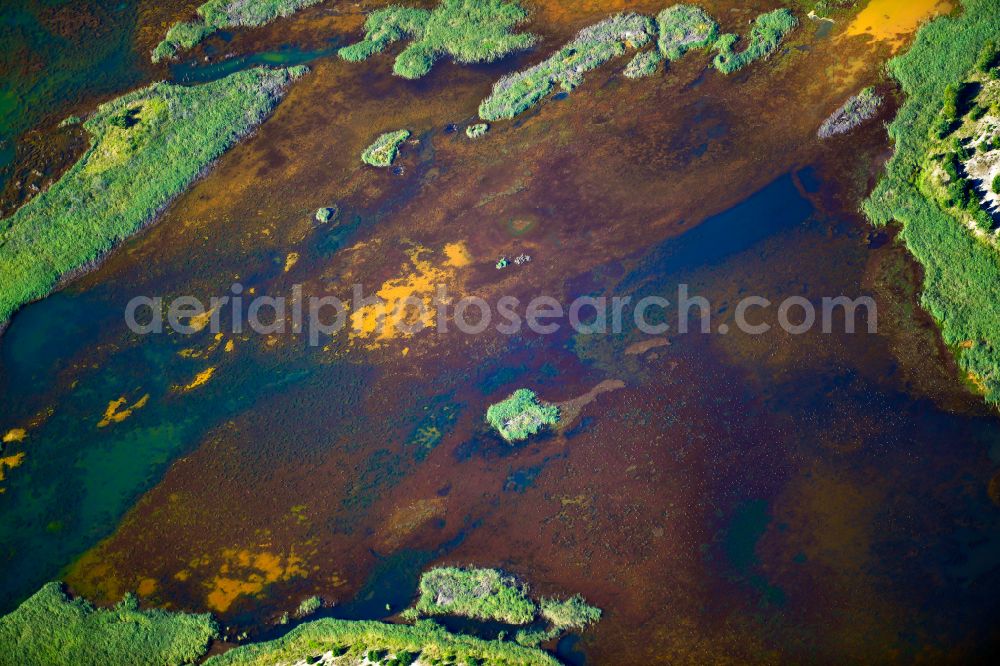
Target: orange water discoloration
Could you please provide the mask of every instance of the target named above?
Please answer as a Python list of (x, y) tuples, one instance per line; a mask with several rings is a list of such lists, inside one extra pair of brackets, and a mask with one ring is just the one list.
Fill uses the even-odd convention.
[(136, 592), (139, 597), (148, 597), (154, 594), (159, 586), (155, 578), (144, 578), (139, 581)]
[(954, 6), (949, 0), (871, 0), (847, 27), (844, 34), (849, 37), (864, 35), (870, 35), (876, 40), (890, 43), (894, 51), (900, 48), (922, 23), (934, 17), (948, 13)]
[(419, 330), (433, 329), (436, 323), (434, 298), (439, 286), (453, 287), (456, 279), (455, 267), (467, 265), (463, 260), (465, 256), (461, 246), (457, 245), (446, 251), (447, 260), (437, 264), (428, 257), (430, 250), (419, 246), (407, 251), (412, 268), (402, 276), (385, 281), (375, 293), (383, 302), (364, 306), (350, 314), (351, 338), (365, 342), (368, 348), (374, 348), (389, 341), (410, 338)]
[(458, 268), (462, 268), (468, 266), (472, 261), (472, 257), (464, 243), (460, 242), (445, 244), (444, 252), (447, 258), (446, 264)]
[(260, 593), (269, 584), (307, 575), (307, 571), (303, 566), (303, 560), (292, 552), (286, 558), (268, 551), (254, 552), (245, 549), (239, 550), (229, 549), (222, 552), (223, 561), (216, 576), (206, 585), (210, 590), (206, 597), (207, 606), (218, 612), (225, 612), (240, 597)]

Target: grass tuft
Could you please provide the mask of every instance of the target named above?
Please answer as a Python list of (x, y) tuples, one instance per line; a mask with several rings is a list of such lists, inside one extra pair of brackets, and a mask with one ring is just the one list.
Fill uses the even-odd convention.
[(554, 425), (559, 421), (559, 407), (540, 403), (532, 390), (521, 388), (502, 401), (492, 405), (487, 410), (486, 419), (499, 433), (507, 441), (512, 443), (523, 440), (539, 432), (543, 427)]

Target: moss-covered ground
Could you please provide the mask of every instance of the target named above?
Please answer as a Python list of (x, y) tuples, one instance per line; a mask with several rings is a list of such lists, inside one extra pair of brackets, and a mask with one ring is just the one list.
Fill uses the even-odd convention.
[(383, 133), (369, 146), (363, 152), (361, 158), (364, 163), (377, 167), (388, 167), (393, 163), (398, 153), (399, 146), (410, 137), (410, 133), (407, 129)]

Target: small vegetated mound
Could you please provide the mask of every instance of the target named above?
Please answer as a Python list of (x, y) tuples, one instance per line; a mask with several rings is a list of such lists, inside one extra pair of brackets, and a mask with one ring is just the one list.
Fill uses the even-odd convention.
[(479, 107), (479, 117), (489, 121), (512, 118), (529, 108), (548, 94), (557, 83), (565, 90), (570, 91), (583, 82), (583, 74), (626, 52), (627, 48), (639, 48), (649, 43), (654, 35), (652, 20), (648, 17), (632, 13), (617, 15), (581, 30), (574, 39), (548, 59), (526, 70), (505, 76), (495, 83), (491, 94)]
[(399, 146), (410, 137), (410, 132), (404, 129), (382, 134), (362, 153), (362, 160), (367, 164), (377, 167), (388, 167), (393, 163), (398, 153)]
[(59, 583), (52, 582), (46, 585), (12, 612), (0, 618), (0, 665), (23, 666), (31, 664), (72, 664), (82, 666), (132, 666), (139, 664), (180, 665), (194, 662), (206, 652), (210, 640), (218, 636), (218, 627), (210, 616), (168, 612), (161, 610), (140, 610), (135, 596), (129, 594), (116, 607), (98, 610), (82, 599), (68, 599)]
[(576, 595), (562, 601), (555, 599), (542, 599), (540, 603), (541, 615), (554, 627), (561, 630), (571, 630), (582, 629), (589, 625), (598, 621), (602, 614), (600, 609), (586, 604), (582, 596)]
[(659, 36), (657, 42), (660, 53), (669, 60), (679, 60), (687, 51), (711, 46), (716, 40), (718, 35), (718, 23), (701, 8), (693, 5), (675, 5), (661, 11), (656, 18)]
[(417, 613), (428, 616), (439, 615), (455, 615), (481, 620), (502, 622), (514, 625), (528, 624), (535, 618), (537, 607), (527, 594), (527, 588), (513, 577), (495, 569), (475, 568), (439, 567), (424, 573), (419, 584), (420, 596), (415, 606)]
[(492, 62), (512, 52), (528, 48), (535, 43), (535, 36), (529, 33), (512, 33), (513, 29), (526, 18), (527, 14), (516, 1), (496, 0), (443, 0), (433, 11), (394, 5), (369, 14), (365, 24), (365, 37), (361, 42), (342, 48), (338, 54), (347, 61), (362, 61), (393, 43), (407, 38), (412, 41), (395, 59), (393, 73), (408, 79), (416, 79), (428, 73), (436, 60), (447, 55), (462, 64)]
[(846, 133), (862, 124), (875, 116), (883, 101), (882, 97), (876, 94), (873, 87), (868, 87), (849, 99), (828, 118), (821, 126), (818, 131), (819, 138), (824, 139)]
[(467, 127), (466, 132), (467, 136), (472, 139), (478, 138), (486, 134), (489, 129), (489, 125), (485, 123), (477, 123)]
[(515, 636), (515, 641), (522, 645), (536, 647), (547, 641), (555, 639), (565, 632), (581, 630), (598, 621), (602, 614), (600, 609), (587, 604), (581, 595), (576, 595), (565, 600), (542, 598), (539, 604), (541, 617), (548, 623), (548, 627), (535, 627), (518, 630)]
[(766, 58), (775, 52), (787, 34), (799, 25), (797, 19), (789, 9), (779, 9), (774, 11), (758, 16), (749, 34), (747, 47), (738, 53), (734, 48), (739, 40), (737, 35), (729, 33), (719, 38), (714, 47), (718, 52), (714, 60), (715, 67), (724, 74), (733, 73), (758, 60)]
[(152, 53), (152, 62), (175, 57), (180, 51), (192, 48), (209, 35), (221, 29), (237, 27), (259, 27), (279, 17), (287, 16), (303, 8), (322, 2), (324, 0), (210, 0), (197, 9), (201, 21), (175, 23), (168, 31), (164, 39), (157, 45)]
[(335, 220), (339, 215), (339, 208), (336, 206), (331, 206), (329, 207), (322, 207), (317, 210), (314, 216), (314, 218), (318, 223), (323, 224), (329, 223), (331, 220)]
[(311, 615), (322, 607), (322, 598), (318, 596), (313, 596), (303, 600), (299, 605), (295, 612), (295, 616), (298, 618), (302, 618)]
[(537, 433), (544, 427), (556, 425), (560, 418), (558, 406), (540, 403), (534, 392), (525, 388), (517, 390), (506, 399), (489, 407), (486, 416), (487, 421), (506, 441), (511, 443), (524, 440)]
[(20, 306), (47, 294), (61, 276), (94, 261), (155, 216), (173, 197), (185, 189), (215, 159), (264, 120), (285, 94), (288, 84), (307, 70), (302, 67), (286, 69), (253, 68), (204, 85), (190, 86), (157, 83), (101, 105), (83, 125), (91, 137), (91, 147), (59, 180), (0, 223), (0, 324)]

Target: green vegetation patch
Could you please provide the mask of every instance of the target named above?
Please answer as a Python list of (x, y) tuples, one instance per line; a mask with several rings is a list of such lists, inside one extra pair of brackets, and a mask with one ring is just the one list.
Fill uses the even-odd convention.
[(657, 15), (658, 36), (658, 48), (664, 57), (672, 61), (681, 58), (687, 51), (707, 47), (713, 44), (718, 36), (718, 23), (698, 6), (680, 4), (664, 9)]
[(899, 81), (908, 98), (888, 130), (895, 143), (895, 154), (887, 165), (886, 173), (863, 208), (874, 224), (883, 225), (895, 220), (902, 224), (901, 239), (924, 268), (922, 304), (938, 321), (945, 341), (955, 347), (960, 367), (974, 379), (991, 403), (1000, 402), (1000, 261), (996, 247), (972, 234), (960, 221), (921, 191), (918, 176), (938, 139), (934, 126), (939, 118), (947, 86), (966, 80), (986, 44), (1000, 32), (1000, 18), (994, 0), (963, 0), (964, 13), (956, 17), (940, 17), (921, 28), (910, 51), (889, 61), (889, 72)]
[(360, 42), (340, 49), (339, 56), (350, 61), (360, 61), (382, 51), (392, 43), (407, 38), (412, 41), (396, 58), (393, 69), (395, 74), (408, 79), (417, 79), (428, 73), (437, 59), (446, 55), (463, 64), (494, 61), (512, 52), (528, 48), (535, 43), (535, 36), (529, 33), (512, 33), (513, 29), (526, 19), (527, 14), (516, 1), (496, 0), (443, 0), (433, 11), (399, 6), (391, 6), (371, 13), (365, 22), (365, 38)]
[(295, 616), (299, 618), (302, 618), (312, 614), (322, 607), (322, 599), (318, 596), (313, 596), (303, 600), (296, 609)]
[(466, 132), (467, 136), (472, 139), (478, 138), (486, 134), (489, 129), (489, 125), (485, 123), (477, 123), (467, 127)]
[(379, 167), (390, 167), (397, 155), (399, 146), (410, 137), (410, 132), (404, 129), (396, 131), (384, 133), (375, 140), (362, 154), (362, 161), (372, 166)]
[(818, 131), (818, 136), (823, 139), (845, 133), (855, 128), (875, 116), (883, 100), (875, 91), (873, 87), (868, 87), (849, 99), (824, 122)]
[(737, 52), (733, 49), (739, 40), (738, 36), (730, 33), (720, 37), (714, 47), (718, 52), (714, 60), (715, 67), (724, 74), (731, 74), (758, 60), (766, 58), (775, 52), (784, 39), (798, 24), (797, 18), (787, 9), (779, 9), (758, 16), (749, 34), (747, 47), (743, 51)]
[(536, 615), (536, 604), (528, 597), (526, 588), (514, 578), (495, 569), (474, 568), (438, 567), (423, 573), (419, 586), (420, 596), (415, 607), (417, 612), (424, 615), (456, 615), (482, 620), (493, 620), (515, 625), (529, 624)]
[(283, 637), (273, 641), (242, 646), (206, 661), (204, 666), (270, 666), (281, 663), (294, 663), (304, 660), (312, 664), (327, 655), (328, 663), (359, 664), (365, 659), (382, 663), (410, 664), (417, 659), (424, 664), (480, 664), (484, 666), (558, 666), (558, 661), (541, 650), (525, 647), (509, 641), (485, 640), (470, 636), (453, 634), (428, 619), (411, 626), (369, 621), (352, 621), (332, 619), (321, 619), (300, 625)]
[(489, 121), (512, 118), (525, 111), (551, 92), (557, 83), (565, 90), (570, 91), (583, 82), (583, 74), (600, 66), (617, 56), (623, 55), (628, 48), (641, 48), (650, 43), (656, 33), (652, 19), (638, 14), (627, 13), (614, 16), (581, 30), (574, 39), (545, 61), (525, 70), (503, 77), (494, 84), (491, 95), (479, 106), (479, 117)]
[(79, 666), (100, 666), (175, 665), (192, 663), (204, 654), (210, 641), (218, 635), (218, 628), (210, 615), (196, 615), (155, 610), (139, 610), (136, 596), (128, 595), (116, 607), (98, 610), (82, 599), (69, 600), (58, 582), (46, 585), (12, 612), (0, 619), (0, 666), (19, 666), (53, 664), (73, 664)]
[(221, 29), (237, 27), (259, 27), (279, 17), (287, 16), (303, 8), (317, 4), (324, 0), (210, 0), (198, 8), (197, 12), (201, 18), (201, 22), (183, 22), (174, 24), (168, 31), (164, 39), (153, 49), (152, 62), (175, 57), (180, 51), (190, 49), (209, 35)]
[(339, 215), (339, 208), (335, 206), (330, 207), (320, 207), (315, 213), (314, 217), (317, 222), (324, 224), (336, 219)]
[(565, 600), (549, 599), (542, 599), (539, 604), (542, 617), (549, 625), (544, 628), (534, 627), (518, 630), (515, 635), (515, 641), (520, 644), (531, 647), (537, 647), (543, 643), (554, 639), (567, 631), (580, 630), (599, 620), (602, 614), (599, 608), (587, 604), (581, 595), (577, 595)]
[(629, 63), (626, 67), (623, 73), (627, 78), (642, 78), (654, 75), (658, 70), (663, 58), (658, 50), (653, 49), (638, 53)]
[(258, 68), (241, 72), (208, 84), (190, 87), (159, 82), (102, 105), (83, 125), (91, 136), (91, 148), (54, 184), (0, 223), (0, 322), (5, 322), (21, 305), (45, 296), (61, 277), (90, 264), (149, 221), (175, 196), (184, 190), (217, 157), (261, 123), (282, 98), (289, 82), (305, 73), (305, 68), (277, 69)]
[(215, 31), (201, 22), (179, 22), (170, 27), (165, 37), (153, 50), (151, 58), (154, 63), (175, 57), (180, 51), (192, 48), (199, 43), (206, 37)]
[(485, 419), (508, 443), (524, 440), (540, 431), (543, 427), (557, 424), (560, 417), (558, 406), (540, 403), (535, 393), (528, 389), (523, 388), (517, 390), (506, 399), (489, 407)]
[(587, 604), (581, 595), (576, 595), (565, 600), (549, 599), (542, 599), (540, 603), (541, 614), (556, 630), (578, 630), (598, 621), (603, 613), (599, 608)]

